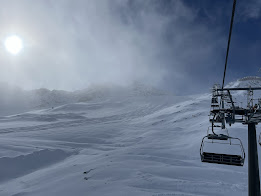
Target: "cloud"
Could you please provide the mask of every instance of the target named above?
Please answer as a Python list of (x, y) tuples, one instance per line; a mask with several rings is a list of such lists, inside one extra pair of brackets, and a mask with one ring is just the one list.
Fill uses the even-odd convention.
[(24, 50), (21, 54), (14, 58), (6, 53), (2, 47), (0, 56), (1, 70), (0, 77), (2, 81), (19, 85), (26, 89), (44, 87), (52, 89), (61, 89), (72, 90), (84, 88), (91, 84), (109, 83), (127, 85), (135, 81), (140, 81), (156, 86), (160, 86), (173, 91), (193, 90), (205, 87), (216, 77), (210, 77), (208, 73), (214, 71), (221, 58), (225, 40), (218, 26), (209, 30), (208, 25), (198, 21), (198, 10), (190, 7), (180, 0), (173, 1), (137, 0), (103, 0), (99, 1), (93, 0), (83, 1), (55, 0), (43, 1), (24, 0), (26, 1), (4, 1), (0, 9), (1, 15), (0, 24), (2, 28), (0, 36), (2, 41), (7, 35), (15, 33), (23, 38), (25, 45)]
[(240, 14), (238, 15), (242, 15), (241, 16), (244, 20), (251, 19), (258, 19), (261, 15), (261, 1), (259, 0), (248, 0), (250, 1), (242, 2), (243, 3), (239, 5), (240, 10)]

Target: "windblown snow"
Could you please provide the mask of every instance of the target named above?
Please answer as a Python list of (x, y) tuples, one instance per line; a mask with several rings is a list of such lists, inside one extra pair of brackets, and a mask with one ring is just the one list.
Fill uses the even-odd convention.
[[(59, 91), (51, 91), (44, 89), (26, 92), (19, 90), (19, 95), (6, 100), (7, 94), (5, 94), (0, 120), (0, 196), (58, 196), (87, 195), (96, 196), (109, 195), (114, 196), (118, 195), (131, 196), (135, 195), (148, 196), (192, 196), (227, 195), (234, 196), (247, 195), (247, 160), (243, 167), (239, 167), (204, 163), (200, 161), (199, 150), (202, 138), (206, 135), (208, 126), (211, 94), (206, 94), (190, 96), (175, 96), (160, 92), (154, 89), (139, 85), (134, 88), (126, 89), (116, 88), (95, 88), (71, 93)], [(230, 135), (241, 138), (247, 153), (247, 127), (242, 125), (233, 125), (228, 128)], [(249, 84), (249, 80), (239, 81), (229, 85), (242, 85)], [(243, 92), (238, 96), (244, 97)]]

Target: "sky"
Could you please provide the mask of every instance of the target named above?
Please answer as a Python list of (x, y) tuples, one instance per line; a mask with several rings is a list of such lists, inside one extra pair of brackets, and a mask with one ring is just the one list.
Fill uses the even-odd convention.
[[(208, 92), (214, 83), (221, 83), (222, 81), (233, 0), (98, 0), (79, 0), (75, 1), (67, 0), (0, 0), (0, 69), (0, 82), (18, 86), (24, 89), (46, 88), (51, 89), (74, 90), (86, 88), (91, 85), (129, 85), (138, 82), (153, 86), (177, 94), (190, 94)], [(258, 71), (261, 65), (261, 0), (238, 0), (236, 10), (227, 71), (226, 84), (244, 76), (261, 75)], [(23, 48), (18, 55), (13, 55), (7, 52), (4, 46), (5, 39), (11, 35), (17, 35), (23, 40)]]

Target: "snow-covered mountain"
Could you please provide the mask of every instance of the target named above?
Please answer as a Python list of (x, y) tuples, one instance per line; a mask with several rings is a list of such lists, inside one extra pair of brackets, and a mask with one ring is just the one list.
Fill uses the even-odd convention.
[(60, 90), (50, 90), (43, 88), (29, 91), (25, 91), (19, 88), (6, 85), (7, 84), (0, 84), (0, 109), (1, 107), (0, 115), (7, 115), (24, 112), (37, 109), (51, 108), (66, 104), (73, 103), (95, 101), (123, 97), (128, 97), (151, 96), (158, 96), (167, 94), (159, 90), (139, 83), (134, 83), (133, 85), (126, 87), (117, 86), (113, 85), (94, 85), (82, 90), (78, 90), (72, 92)]
[(255, 76), (247, 76), (249, 77), (245, 77), (237, 80), (237, 81), (229, 83), (229, 84), (225, 86), (228, 88), (246, 88), (251, 86), (252, 87), (261, 87), (261, 77)]
[[(167, 94), (140, 85), (136, 88), (92, 88), (67, 94), (67, 92), (58, 91), (38, 90), (36, 95), (48, 101), (46, 105), (60, 101), (59, 96), (63, 97), (62, 104), (53, 108), (49, 107), (9, 116), (0, 117), (0, 196), (46, 196), (63, 195), (61, 196), (82, 195), (100, 196), (105, 195), (125, 195), (129, 196), (138, 195), (144, 196), (161, 195), (189, 196), (228, 195), (247, 195), (247, 160), (243, 167), (203, 163), (200, 161), (199, 150), (202, 138), (207, 134), (207, 129), (210, 125), (208, 117), (211, 97), (210, 93), (199, 95), (181, 97)], [(228, 129), (231, 136), (235, 136), (241, 138), (247, 153), (247, 127), (237, 124)], [(246, 81), (236, 81), (233, 85), (243, 85)], [(218, 150), (226, 149), (221, 145)]]
[[(228, 88), (242, 88), (257, 87), (261, 87), (261, 77), (255, 76), (249, 76), (237, 80), (226, 85), (225, 87)], [(237, 106), (241, 106), (246, 107), (247, 101), (247, 91), (231, 91), (232, 97), (233, 95), (233, 100)], [(254, 102), (257, 103), (257, 99), (260, 98), (261, 98), (261, 90), (255, 90), (253, 96)]]

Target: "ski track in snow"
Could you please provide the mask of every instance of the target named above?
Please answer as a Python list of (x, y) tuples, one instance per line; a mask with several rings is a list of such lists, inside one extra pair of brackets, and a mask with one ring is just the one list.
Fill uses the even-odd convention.
[[(109, 195), (113, 196), (117, 195), (168, 196), (192, 196), (227, 195), (234, 196), (247, 195), (247, 160), (244, 167), (238, 167), (201, 163), (199, 155), (199, 151), (201, 140), (209, 126), (208, 117), (210, 101), (210, 95), (206, 94), (192, 97), (182, 98), (165, 95), (117, 100), (110, 100), (88, 103), (81, 103), (69, 104), (50, 109), (34, 111), (0, 118), (0, 196), (49, 196), (60, 195), (64, 196), (79, 195), (90, 195), (94, 196)], [(247, 153), (246, 127), (237, 125), (229, 129), (231, 135), (235, 134), (243, 140)]]

